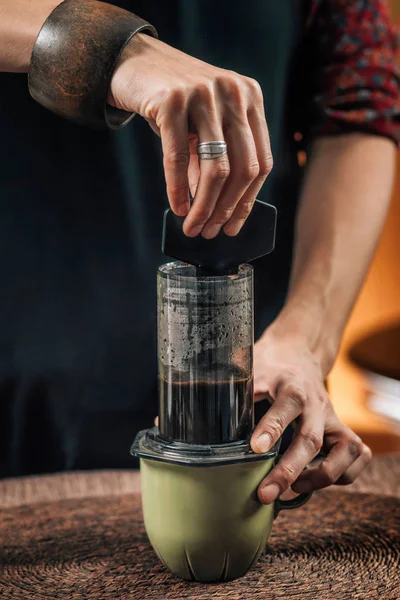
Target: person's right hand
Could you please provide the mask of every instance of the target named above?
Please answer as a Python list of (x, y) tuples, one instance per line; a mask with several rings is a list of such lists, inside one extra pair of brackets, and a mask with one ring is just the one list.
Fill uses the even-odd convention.
[[(145, 34), (137, 34), (126, 47), (112, 78), (108, 102), (116, 107), (140, 114), (161, 137), (164, 159), (164, 167), (169, 203), (176, 215), (185, 216), (184, 231), (191, 238), (201, 233), (206, 238), (216, 237), (222, 226), (226, 235), (236, 235), (249, 215), (257, 195), (272, 167), (272, 157), (260, 86), (255, 80), (211, 65), (194, 58)], [(215, 159), (199, 161), (196, 152), (198, 142), (226, 140), (229, 154)], [(192, 207), (189, 202), (189, 187), (194, 198)]]

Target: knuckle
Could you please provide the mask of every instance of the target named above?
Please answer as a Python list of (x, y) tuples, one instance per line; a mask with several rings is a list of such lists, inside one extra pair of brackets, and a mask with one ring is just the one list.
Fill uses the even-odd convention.
[(168, 185), (167, 188), (167, 192), (168, 196), (173, 198), (180, 197), (182, 194), (187, 195), (187, 185), (181, 185), (177, 184), (179, 185)]
[(257, 80), (253, 78), (249, 77), (244, 77), (245, 81), (252, 95), (258, 98), (262, 98), (263, 94), (261, 86)]
[(221, 74), (218, 78), (218, 83), (224, 92), (226, 94), (235, 98), (243, 97), (245, 88), (244, 82), (244, 78), (235, 72), (233, 71), (228, 71)]
[(229, 165), (226, 161), (222, 162), (219, 162), (213, 161), (214, 163), (212, 166), (212, 171), (211, 169), (210, 177), (215, 181), (224, 181), (229, 177), (230, 173), (230, 169)]
[(238, 90), (242, 91), (244, 86), (244, 77), (239, 74), (235, 71), (228, 71), (222, 76), (222, 80), (224, 85), (233, 90), (239, 89)]
[(234, 209), (234, 207), (220, 207), (216, 212), (215, 216), (215, 220), (216, 224), (223, 224), (225, 223), (229, 220), (233, 213)]
[(179, 167), (186, 168), (189, 163), (189, 153), (183, 150), (177, 148), (173, 148), (168, 150), (168, 154), (166, 155), (164, 160), (168, 166), (176, 167), (179, 168)]
[(337, 478), (335, 476), (329, 465), (325, 462), (323, 462), (320, 467), (320, 471), (322, 482), (323, 482), (324, 486), (328, 486), (334, 484)]
[(297, 479), (298, 475), (298, 470), (295, 465), (289, 463), (285, 463), (280, 465), (279, 469), (280, 480), (283, 481), (285, 488), (287, 488)]
[(277, 440), (282, 434), (286, 426), (286, 423), (283, 415), (277, 414), (273, 420), (269, 420), (269, 422), (265, 424), (264, 430), (273, 440)]
[(302, 411), (306, 407), (307, 403), (307, 395), (305, 391), (302, 387), (292, 384), (285, 387), (284, 392), (290, 399), (295, 406)]
[(323, 443), (323, 436), (316, 432), (311, 430), (307, 430), (303, 431), (302, 430), (299, 432), (299, 436), (302, 440), (305, 445), (315, 454), (319, 453), (322, 447)]
[(353, 434), (348, 441), (347, 444), (350, 455), (355, 459), (362, 455), (363, 449), (363, 443), (362, 441), (357, 435)]
[(259, 173), (260, 175), (265, 177), (266, 178), (271, 172), (273, 168), (273, 158), (272, 153), (269, 153), (268, 155), (263, 158), (260, 162), (259, 169)]
[(169, 90), (165, 90), (161, 93), (163, 93), (163, 98), (167, 100), (168, 108), (174, 110), (182, 110), (186, 103), (187, 102), (188, 92), (184, 86), (178, 86)]
[(239, 209), (241, 215), (237, 217), (239, 221), (239, 219), (245, 219), (250, 213), (254, 205), (255, 200), (254, 198), (252, 199), (246, 199), (241, 201)]
[(252, 162), (251, 162), (246, 165), (243, 166), (239, 173), (240, 178), (244, 180), (252, 182), (253, 181), (258, 177), (260, 170), (258, 163)]
[(213, 84), (211, 80), (209, 81), (202, 80), (196, 83), (194, 90), (195, 96), (199, 98), (204, 101), (211, 102), (214, 96)]

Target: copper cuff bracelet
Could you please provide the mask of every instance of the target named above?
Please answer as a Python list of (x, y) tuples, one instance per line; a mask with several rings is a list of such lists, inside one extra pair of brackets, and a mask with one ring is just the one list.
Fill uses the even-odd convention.
[(158, 38), (156, 29), (144, 20), (125, 10), (97, 0), (65, 0), (53, 10), (40, 30), (33, 49), (28, 80), (29, 90), (32, 97), (46, 108), (67, 119), (99, 129), (119, 129), (129, 122), (135, 114), (107, 105), (107, 96), (112, 75), (123, 49), (136, 33), (144, 32)]

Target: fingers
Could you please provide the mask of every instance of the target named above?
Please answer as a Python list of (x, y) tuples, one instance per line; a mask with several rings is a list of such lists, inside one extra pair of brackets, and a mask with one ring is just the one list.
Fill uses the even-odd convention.
[(165, 175), (168, 199), (172, 210), (176, 214), (180, 216), (185, 216), (190, 209), (188, 175), (189, 157), (190, 159), (188, 133), (188, 124), (185, 115), (186, 111), (185, 98), (177, 93), (170, 98), (160, 125), (160, 129), (163, 153), (163, 163)]
[(324, 419), (322, 414), (311, 407), (302, 414), (302, 423), (296, 433), (293, 441), (289, 448), (281, 459), (260, 485), (258, 493), (260, 500), (264, 503), (269, 504), (275, 500), (294, 483), (301, 474), (305, 468), (318, 454), (322, 446), (324, 431)]
[[(199, 169), (199, 176), (197, 184), (193, 179), (193, 173), (196, 169), (193, 165), (193, 155), (192, 155), (190, 172), (191, 184), (191, 190), (195, 189), (194, 200), (189, 213), (185, 220), (183, 228), (185, 234), (190, 237), (194, 237), (200, 234), (203, 230), (205, 224), (213, 213), (218, 200), (225, 183), (229, 177), (230, 169), (230, 163), (228, 155), (226, 154), (221, 157), (209, 160), (202, 160), (198, 161)], [(198, 107), (194, 112), (193, 120), (197, 131), (198, 142), (224, 140), (224, 136), (221, 125), (217, 117), (215, 108), (211, 108), (206, 119)]]
[[(268, 154), (264, 147), (268, 139), (263, 118), (263, 105), (261, 87), (253, 80), (228, 70), (219, 68), (189, 56), (157, 40), (150, 39), (141, 50), (139, 64), (130, 52), (124, 51), (124, 56), (112, 78), (110, 93), (114, 104), (142, 115), (156, 132), (161, 135), (164, 157), (164, 167), (169, 201), (172, 209), (178, 215), (187, 216), (183, 229), (187, 235), (194, 236), (203, 231), (207, 222), (210, 221), (204, 233), (205, 237), (214, 237), (234, 214), (233, 220), (227, 230), (230, 236), (236, 232), (250, 211), (257, 193), (270, 167), (262, 158)], [(190, 206), (188, 195), (189, 185), (188, 178), (189, 156), (188, 129), (203, 142), (222, 140), (230, 134), (229, 156), (201, 162), (199, 174), (194, 160), (190, 162), (191, 189), (195, 192), (194, 205)], [(230, 169), (229, 159), (234, 156), (235, 170)], [(257, 112), (262, 116), (258, 122), (256, 116)], [(235, 136), (239, 128), (239, 137)], [(225, 186), (229, 178), (230, 185)]]
[[(290, 487), (297, 493), (307, 493), (333, 484), (346, 485), (353, 482), (367, 465), (371, 458), (371, 451), (354, 432), (340, 422), (336, 416), (325, 392), (320, 389), (317, 394), (315, 390), (307, 390), (306, 386), (297, 388), (285, 382), (278, 391), (276, 401), (261, 420), (253, 434), (251, 445), (254, 452), (266, 452), (281, 436), (288, 425), (298, 417), (298, 426), (292, 443), (281, 459), (259, 486), (258, 495), (261, 502), (268, 504), (274, 501)], [(326, 456), (318, 466), (313, 466), (305, 471), (305, 467), (317, 456), (323, 446)]]
[(329, 404), (329, 400), (321, 383), (320, 389), (312, 388), (306, 384), (299, 384), (285, 378), (277, 387), (275, 402), (258, 424), (252, 436), (251, 445), (254, 452), (265, 452), (276, 443), (290, 423), (298, 418), (298, 424), (293, 441), (281, 459), (259, 486), (258, 494), (260, 501), (267, 504), (273, 502), (291, 486), (301, 474), (305, 468), (319, 452), (323, 444), (326, 415)]
[(228, 235), (237, 235), (245, 222), (266, 179), (272, 169), (273, 163), (269, 134), (267, 125), (264, 115), (264, 110), (253, 110), (248, 112), (248, 118), (254, 141), (256, 150), (258, 165), (258, 175), (247, 189), (243, 196), (236, 206), (230, 218), (224, 226), (224, 232)]
[(348, 485), (354, 482), (355, 480), (366, 467), (370, 463), (372, 456), (372, 452), (370, 448), (365, 444), (363, 444), (361, 454), (354, 462), (339, 478), (335, 483), (337, 485)]
[(335, 434), (336, 440), (329, 449), (326, 457), (317, 467), (312, 467), (302, 474), (292, 487), (295, 492), (300, 493), (306, 493), (310, 491), (324, 488), (333, 484), (342, 485), (351, 484), (367, 465), (371, 458), (371, 451), (362, 441), (357, 435), (338, 421), (338, 428)]
[[(220, 195), (213, 211), (202, 232), (203, 237), (208, 238), (212, 238), (216, 236), (224, 225), (229, 221), (238, 204), (241, 200), (251, 184), (255, 181), (259, 174), (259, 168), (255, 144), (251, 130), (247, 123), (237, 122), (225, 130), (225, 140), (227, 144), (231, 173)], [(246, 218), (250, 212), (254, 201), (250, 199), (245, 208)], [(201, 161), (202, 164), (207, 161)]]
[(197, 135), (198, 143), (223, 140), (227, 142), (228, 154), (215, 159), (197, 161), (192, 149), (189, 170), (190, 186), (194, 199), (186, 218), (183, 227), (185, 234), (191, 237), (201, 234), (207, 238), (214, 238), (226, 224), (230, 222), (225, 231), (229, 235), (236, 235), (252, 209), (256, 196), (272, 167), (271, 153), (267, 126), (265, 122), (261, 89), (255, 81), (223, 70), (213, 82), (199, 84), (191, 95), (188, 118)]

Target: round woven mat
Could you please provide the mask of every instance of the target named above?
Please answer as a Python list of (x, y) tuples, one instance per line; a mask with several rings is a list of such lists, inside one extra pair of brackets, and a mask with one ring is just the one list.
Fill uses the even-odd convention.
[(282, 513), (275, 523), (268, 550), (244, 578), (228, 583), (211, 585), (184, 582), (172, 576), (160, 563), (150, 547), (143, 527), (139, 495), (67, 500), (0, 510), (0, 597), (4, 599), (39, 600), (51, 598), (74, 600), (155, 600), (251, 600), (255, 599), (338, 600), (366, 600), (370, 599), (395, 600), (400, 599), (400, 500), (370, 495), (320, 492), (303, 508)]

